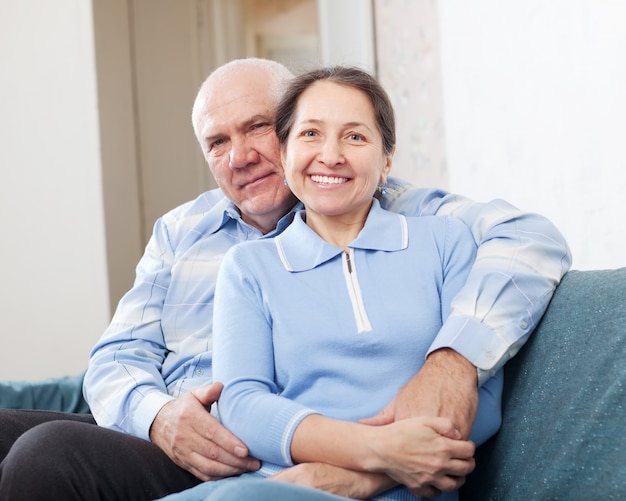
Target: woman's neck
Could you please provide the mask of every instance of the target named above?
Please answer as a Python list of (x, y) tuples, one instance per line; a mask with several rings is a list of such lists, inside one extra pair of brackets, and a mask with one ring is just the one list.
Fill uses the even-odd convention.
[(356, 214), (331, 216), (321, 214), (308, 211), (306, 213), (306, 224), (318, 234), (325, 241), (337, 247), (347, 248), (348, 244), (356, 238), (364, 226), (369, 212), (369, 208)]

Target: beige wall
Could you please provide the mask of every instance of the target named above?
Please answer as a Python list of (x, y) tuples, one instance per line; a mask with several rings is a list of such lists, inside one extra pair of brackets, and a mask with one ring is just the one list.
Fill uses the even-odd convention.
[(431, 1), (413, 0), (375, 0), (375, 9), (377, 66), (379, 79), (390, 95), (397, 117), (397, 147), (392, 170), (393, 174), (423, 186), (448, 187), (448, 175), (446, 166), (445, 133), (440, 56), (440, 41), (437, 4)]
[[(4, 287), (0, 293), (0, 330), (4, 347), (0, 356), (0, 377), (33, 379), (77, 372), (85, 368), (88, 352), (109, 322), (112, 306), (133, 281), (133, 271), (155, 217), (212, 185), (191, 132), (188, 113), (198, 85), (212, 67), (249, 52), (243, 0), (28, 0), (0, 1), (0, 138), (0, 222), (4, 231), (0, 259)], [(625, 8), (619, 3), (586, 0), (497, 4), (486, 0), (434, 2), (430, 0), (342, 0), (341, 9), (331, 9), (335, 0), (318, 0), (319, 61), (374, 67), (372, 30), (375, 22), (378, 74), (394, 100), (398, 114), (398, 151), (393, 172), (420, 184), (443, 186), (481, 200), (501, 196), (526, 209), (542, 212), (558, 224), (571, 242), (577, 269), (626, 265), (625, 235), (620, 225), (626, 214), (620, 195), (626, 190), (623, 139), (626, 135)], [(276, 47), (271, 22), (264, 18), (258, 32)], [(356, 26), (354, 33), (341, 26)], [(352, 23), (339, 23), (341, 15)]]
[[(80, 372), (86, 368), (88, 353), (108, 324), (113, 308), (134, 280), (134, 270), (157, 216), (215, 186), (195, 141), (190, 122), (190, 110), (198, 88), (211, 69), (232, 59), (269, 49), (282, 56), (317, 55), (316, 25), (317, 7), (316, 2), (287, 0), (265, 2), (276, 14), (273, 20), (265, 17), (256, 26), (260, 48), (247, 46), (244, 0), (61, 0), (53, 3), (42, 0), (5, 0), (0, 3), (0, 61), (4, 78), (0, 79), (2, 147), (0, 151), (0, 202), (5, 241), (0, 254), (4, 287), (0, 295), (0, 330), (4, 347), (0, 360), (0, 379), (34, 379)], [(354, 37), (336, 25), (326, 32), (339, 41), (342, 48), (327, 56), (355, 61), (372, 52), (371, 22)], [(292, 50), (289, 39), (277, 40), (276, 31), (288, 24), (304, 35)], [(351, 9), (361, 0), (345, 0), (343, 6), (352, 19)], [(325, 0), (320, 11), (336, 20), (336, 12), (330, 12)], [(299, 14), (309, 18), (302, 24), (294, 23), (292, 17)]]
[(0, 56), (2, 76), (0, 86), (0, 223), (3, 232), (0, 250), (0, 274), (3, 278), (0, 293), (0, 378), (35, 378), (76, 373), (84, 369), (90, 349), (108, 322), (109, 310), (99, 135), (98, 109), (91, 4), (82, 0), (3, 0), (0, 4)]

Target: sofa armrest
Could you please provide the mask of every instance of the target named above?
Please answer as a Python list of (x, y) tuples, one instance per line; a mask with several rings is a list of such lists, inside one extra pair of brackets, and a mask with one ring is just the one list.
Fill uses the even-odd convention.
[(626, 499), (626, 389), (626, 268), (616, 270), (598, 271), (572, 271), (567, 274), (557, 289), (546, 313), (536, 331), (517, 356), (506, 365), (503, 401), (503, 423), (500, 432), (476, 452), (477, 467), (461, 491), (461, 499), (483, 500), (522, 499)]

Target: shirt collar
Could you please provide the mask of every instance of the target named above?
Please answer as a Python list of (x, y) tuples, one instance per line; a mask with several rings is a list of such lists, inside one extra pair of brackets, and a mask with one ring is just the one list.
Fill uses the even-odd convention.
[[(217, 232), (223, 228), (229, 221), (234, 220), (239, 224), (250, 228), (260, 233), (260, 231), (247, 223), (243, 220), (239, 209), (232, 201), (224, 197), (217, 202), (209, 212), (208, 218), (210, 222), (207, 227), (207, 233), (212, 234)], [(276, 229), (263, 236), (266, 237), (274, 236), (280, 233), (289, 225), (293, 218), (294, 213), (303, 208), (302, 203), (298, 202), (289, 212), (278, 221)]]
[[(304, 271), (312, 269), (342, 253), (344, 249), (335, 246), (325, 241), (306, 225), (304, 210), (295, 213), (294, 221), (283, 233), (276, 237), (275, 242), (285, 268), (289, 271)], [(354, 248), (369, 250), (394, 251), (405, 249), (408, 245), (408, 234), (406, 220), (404, 216), (386, 211), (381, 208), (378, 200), (374, 200), (364, 227), (359, 234), (348, 246)]]

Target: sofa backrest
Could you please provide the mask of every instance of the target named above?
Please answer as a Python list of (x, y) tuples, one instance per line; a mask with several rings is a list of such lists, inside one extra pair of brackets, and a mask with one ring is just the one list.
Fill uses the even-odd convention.
[(626, 499), (626, 322), (626, 267), (617, 270), (587, 271), (570, 271), (558, 287), (540, 324), (525, 346), (505, 367), (505, 385), (503, 399), (503, 423), (500, 432), (476, 452), (477, 467), (461, 491), (461, 499), (476, 500), (551, 500)]

